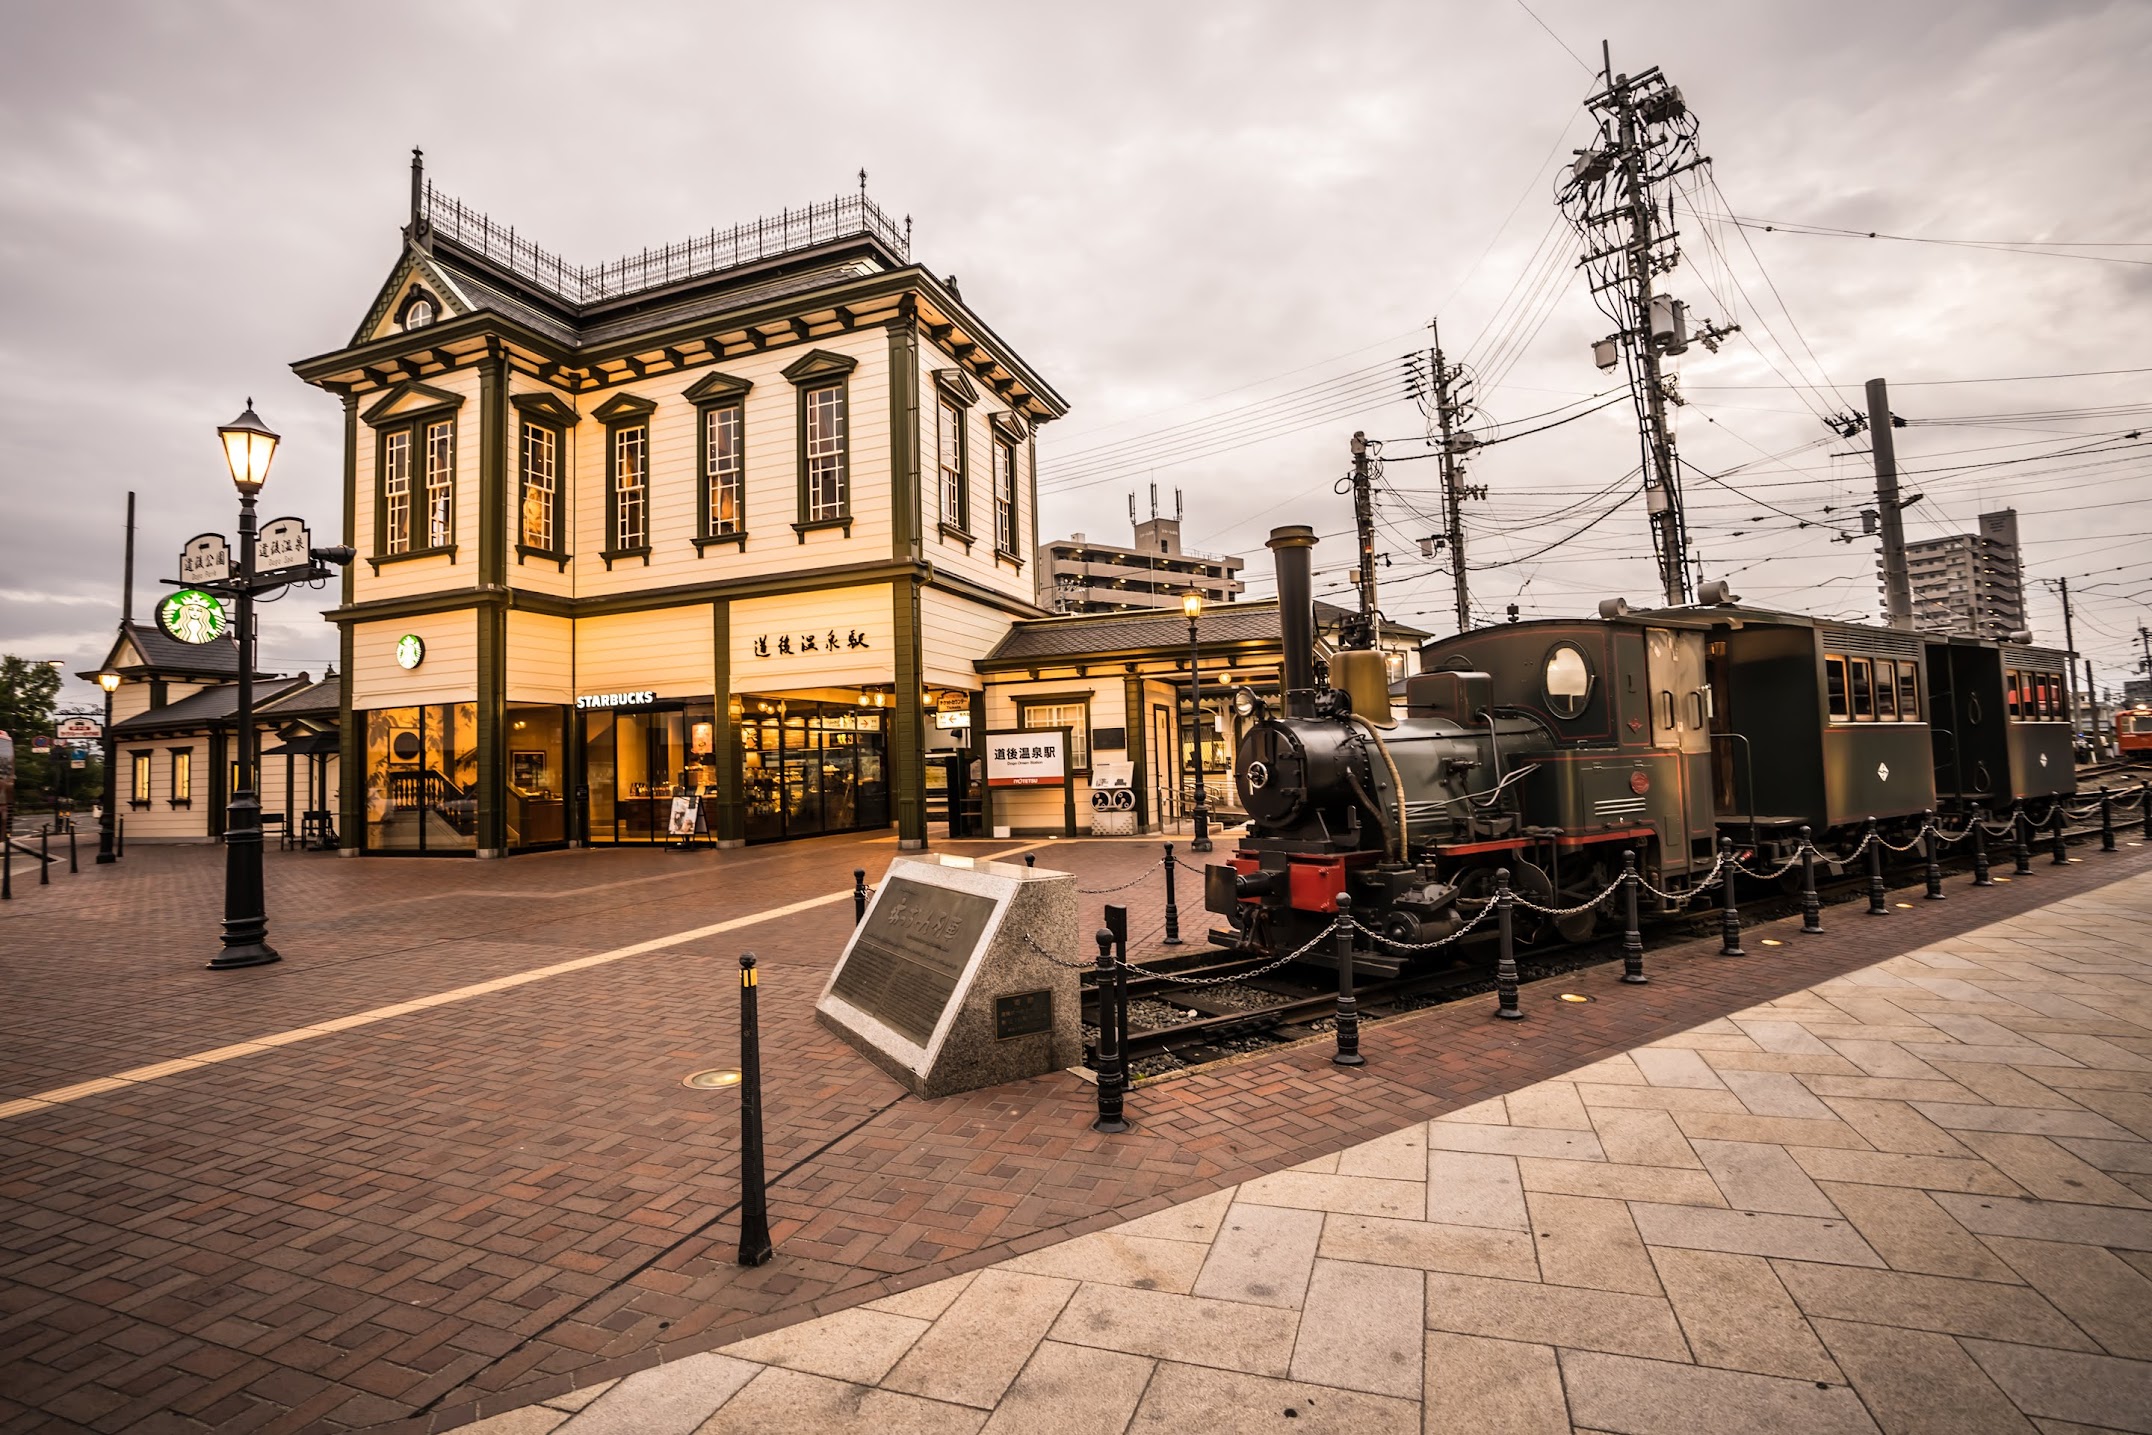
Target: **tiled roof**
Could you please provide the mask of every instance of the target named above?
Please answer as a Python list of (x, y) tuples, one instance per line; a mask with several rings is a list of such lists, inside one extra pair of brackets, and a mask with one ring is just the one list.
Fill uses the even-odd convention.
[[(123, 622), (120, 626), (121, 637), (131, 642), (144, 661), (119, 667), (120, 672), (145, 671), (164, 674), (235, 678), (238, 673), (237, 642), (231, 638), (200, 644), (184, 643), (170, 637), (152, 623)], [(115, 642), (113, 653), (107, 657), (117, 655), (119, 643)]]
[(265, 719), (281, 721), (309, 717), (337, 717), (341, 711), (343, 681), (342, 676), (331, 671), (319, 680), (288, 688), (273, 699), (256, 702), (257, 713)]
[[(171, 703), (138, 714), (114, 724), (111, 731), (115, 739), (231, 723), (237, 711), (238, 691), (236, 682), (208, 688)], [(265, 701), (297, 688), (310, 686), (302, 675), (295, 678), (258, 681), (255, 692), (257, 716)]]
[[(1187, 650), (1187, 619), (1174, 609), (1148, 612), (1081, 615), (1018, 621), (997, 647), (981, 661), (981, 667), (1078, 658), (1089, 654), (1118, 653), (1148, 649), (1177, 654)], [(1281, 631), (1276, 599), (1212, 605), (1197, 619), (1200, 644), (1280, 643)], [(1334, 632), (1347, 610), (1319, 601), (1314, 606), (1318, 630)], [(1408, 640), (1426, 638), (1428, 634), (1404, 624), (1385, 624), (1385, 634)]]

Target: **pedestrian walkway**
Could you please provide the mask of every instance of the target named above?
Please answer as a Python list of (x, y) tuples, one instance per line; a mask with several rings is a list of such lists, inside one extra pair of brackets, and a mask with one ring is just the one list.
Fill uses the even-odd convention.
[(2152, 873), (2138, 875), (1887, 960), (1472, 1106), (1133, 1221), (468, 1426), (475, 1435), (731, 1432), (1228, 1432), (1579, 1431), (2004, 1432), (2152, 1431)]

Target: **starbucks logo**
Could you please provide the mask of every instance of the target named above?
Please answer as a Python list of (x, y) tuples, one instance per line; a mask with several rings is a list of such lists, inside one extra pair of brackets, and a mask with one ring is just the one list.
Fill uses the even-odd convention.
[(197, 645), (211, 642), (223, 637), (226, 625), (223, 609), (213, 596), (199, 589), (181, 589), (162, 600), (155, 611), (158, 628), (168, 636), (180, 642)]
[(396, 661), (400, 667), (406, 670), (416, 669), (424, 659), (425, 646), (422, 638), (414, 634), (407, 634), (398, 639), (395, 650)]

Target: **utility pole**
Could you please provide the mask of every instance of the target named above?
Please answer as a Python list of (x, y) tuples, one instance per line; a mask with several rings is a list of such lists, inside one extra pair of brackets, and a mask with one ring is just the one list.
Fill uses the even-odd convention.
[[(2065, 627), (2065, 649), (2068, 654), (2075, 655), (2073, 616), (2067, 576), (2058, 580)], [(2074, 696), (2074, 665), (2066, 661), (2066, 678), (2070, 680), (2065, 682), (2066, 716), (2074, 731), (2076, 719)]]
[(1363, 431), (1355, 431), (1351, 441), (1353, 463), (1352, 482), (1355, 522), (1358, 540), (1359, 564), (1357, 584), (1361, 619), (1367, 636), (1367, 646), (1379, 647), (1377, 583), (1369, 446)]
[(1867, 381), (1866, 393), (1880, 522), (1888, 626), (1900, 629), (1913, 628), (1912, 607), (1890, 413), (1885, 379), (1877, 378)]
[(1625, 76), (1611, 87), (1620, 126), (1621, 163), (1627, 202), (1629, 233), (1626, 257), (1627, 282), (1624, 293), (1631, 312), (1631, 326), (1643, 341), (1633, 346), (1641, 373), (1642, 395), (1647, 411), (1646, 444), (1648, 458), (1645, 493), (1666, 604), (1676, 606), (1691, 602), (1693, 594), (1686, 562), (1686, 534), (1674, 440), (1667, 421), (1664, 384), (1658, 347), (1653, 340), (1652, 289), (1653, 210), (1641, 176), (1637, 145), (1636, 105)]
[(1464, 406), (1459, 392), (1461, 372), (1448, 367), (1439, 340), (1438, 324), (1431, 324), (1435, 343), (1432, 353), (1433, 382), (1440, 439), (1440, 467), (1447, 540), (1453, 571), (1456, 621), (1459, 634), (1471, 628), (1465, 539), (1462, 522), (1457, 430)]

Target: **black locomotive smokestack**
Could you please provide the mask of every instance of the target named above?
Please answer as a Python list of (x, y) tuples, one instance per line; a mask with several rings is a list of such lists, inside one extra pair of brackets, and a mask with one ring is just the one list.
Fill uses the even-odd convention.
[(1314, 716), (1314, 619), (1312, 599), (1312, 549), (1317, 540), (1311, 526), (1290, 525), (1274, 528), (1266, 545), (1273, 552), (1280, 614), (1282, 648), (1281, 677), (1287, 715), (1307, 718)]

